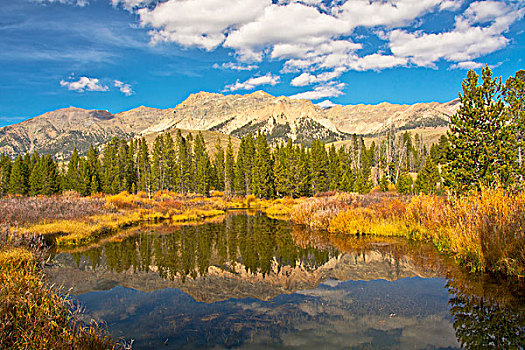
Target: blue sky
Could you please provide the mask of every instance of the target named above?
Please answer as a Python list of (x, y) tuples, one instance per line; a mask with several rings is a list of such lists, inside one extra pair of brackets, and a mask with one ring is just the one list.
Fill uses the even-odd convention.
[(480, 69), (485, 63), (492, 67), (495, 75), (505, 78), (524, 68), (522, 59), (525, 55), (525, 5), (523, 1), (414, 0), (55, 0), (0, 0), (0, 126), (11, 124), (59, 108), (73, 106), (91, 109), (106, 109), (114, 113), (143, 105), (161, 108), (173, 107), (192, 93), (200, 91), (246, 94), (261, 89), (271, 94), (311, 99), (322, 105), (390, 102), (407, 103), (435, 101), (444, 102), (455, 98), (468, 69)]

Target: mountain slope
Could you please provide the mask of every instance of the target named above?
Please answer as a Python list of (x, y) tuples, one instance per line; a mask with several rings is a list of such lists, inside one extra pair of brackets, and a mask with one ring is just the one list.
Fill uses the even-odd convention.
[(243, 136), (250, 132), (262, 131), (267, 133), (271, 142), (289, 139), (308, 144), (315, 138), (330, 142), (348, 139), (351, 134), (368, 135), (376, 135), (391, 130), (408, 130), (431, 126), (446, 127), (450, 116), (458, 109), (459, 103), (456, 99), (448, 103), (420, 103), (412, 105), (398, 105), (392, 104), (335, 106), (327, 109), (314, 105), (311, 101), (291, 99), (283, 96), (275, 97), (261, 91), (245, 95), (226, 95), (202, 92), (190, 95), (187, 99), (174, 108), (166, 109), (149, 108), (144, 106), (115, 114), (99, 110), (88, 110), (72, 107), (52, 111), (20, 123), (0, 128), (0, 152), (13, 157), (19, 154), (36, 151), (55, 155), (59, 159), (67, 159), (76, 145), (81, 154), (85, 153), (92, 142), (96, 147), (102, 145), (113, 137), (128, 138), (147, 135), (150, 139), (159, 133), (179, 129), (197, 131), (212, 131), (237, 137)]

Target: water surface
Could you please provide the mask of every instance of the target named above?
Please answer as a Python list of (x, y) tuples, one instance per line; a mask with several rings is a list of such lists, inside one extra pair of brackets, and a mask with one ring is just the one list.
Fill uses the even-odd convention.
[(359, 239), (310, 231), (284, 221), (273, 220), (259, 214), (236, 213), (216, 222), (192, 226), (159, 225), (136, 228), (83, 250), (57, 253), (47, 274), (65, 287), (86, 310), (86, 316), (106, 323), (112, 335), (133, 342), (133, 349), (161, 348), (264, 348), (337, 349), (344, 348), (451, 349), (465, 347), (523, 348), (525, 324), (523, 290), (519, 287), (481, 277), (471, 278), (428, 245), (396, 239)]

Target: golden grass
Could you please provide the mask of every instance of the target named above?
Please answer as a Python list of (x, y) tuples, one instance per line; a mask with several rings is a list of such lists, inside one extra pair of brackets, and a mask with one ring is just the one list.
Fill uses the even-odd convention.
[(457, 197), (453, 196), (446, 197), (423, 195), (415, 196), (408, 202), (395, 198), (385, 198), (378, 202), (364, 205), (350, 195), (337, 194), (331, 197), (309, 199), (292, 210), (290, 216), (294, 222), (307, 225), (313, 228), (348, 234), (367, 234), (385, 236), (403, 236), (411, 239), (432, 241), (439, 250), (453, 254), (457, 262), (473, 272), (487, 272), (525, 277), (525, 194), (513, 194), (500, 189), (484, 189), (479, 193), (473, 193)]
[(38, 266), (38, 262), (32, 252), (22, 247), (14, 247), (4, 246), (0, 254), (0, 347), (7, 349), (108, 349), (115, 348), (110, 338), (101, 331), (97, 324), (93, 323), (91, 327), (86, 327), (76, 321), (72, 305), (66, 297), (57, 295), (46, 286), (41, 269)]

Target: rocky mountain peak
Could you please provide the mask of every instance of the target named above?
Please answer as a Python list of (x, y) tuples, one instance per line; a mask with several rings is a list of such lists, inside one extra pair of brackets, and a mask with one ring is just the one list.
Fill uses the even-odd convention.
[(112, 115), (108, 110), (89, 110), (73, 107), (59, 109), (8, 127), (0, 128), (0, 153), (4, 152), (12, 157), (22, 153), (36, 151), (53, 154), (59, 158), (67, 159), (75, 146), (83, 153), (88, 149), (90, 144), (101, 145), (116, 136), (127, 138), (150, 135), (174, 129), (214, 131), (239, 137), (251, 132), (264, 131), (272, 143), (288, 139), (308, 144), (316, 137), (328, 142), (347, 139), (353, 134), (364, 135), (376, 135), (392, 130), (409, 130), (421, 127), (447, 126), (449, 118), (459, 108), (459, 100), (454, 100), (447, 103), (421, 103), (410, 105), (399, 105), (386, 102), (375, 105), (337, 105), (331, 108), (321, 108), (308, 100), (291, 98), (284, 96), (275, 97), (263, 91), (256, 91), (247, 95), (200, 92), (193, 94), (174, 108), (161, 109), (142, 106)]

